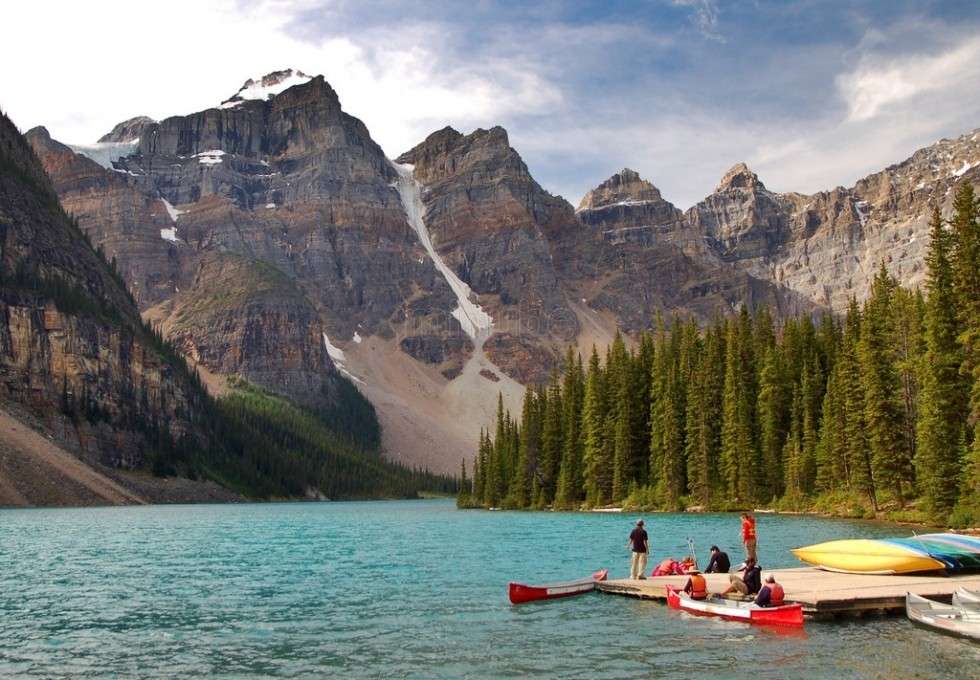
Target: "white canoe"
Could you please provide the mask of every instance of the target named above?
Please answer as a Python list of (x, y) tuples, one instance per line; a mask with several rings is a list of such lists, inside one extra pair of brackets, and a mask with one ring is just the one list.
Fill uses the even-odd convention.
[(952, 635), (980, 641), (980, 612), (933, 601), (911, 593), (907, 593), (906, 600), (906, 608), (907, 616), (912, 622), (937, 631)]
[(959, 588), (953, 595), (952, 599), (953, 605), (966, 609), (975, 609), (980, 611), (980, 592), (968, 590), (964, 588)]

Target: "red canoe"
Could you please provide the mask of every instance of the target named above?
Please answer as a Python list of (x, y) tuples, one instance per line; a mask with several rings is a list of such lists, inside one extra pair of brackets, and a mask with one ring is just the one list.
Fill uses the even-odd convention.
[(535, 601), (562, 598), (585, 593), (594, 590), (596, 581), (603, 581), (607, 579), (608, 569), (603, 569), (596, 572), (589, 578), (547, 585), (533, 586), (511, 582), (509, 586), (509, 597), (512, 604), (517, 604)]
[(698, 616), (713, 616), (728, 620), (756, 624), (802, 627), (804, 623), (801, 603), (789, 604), (776, 607), (760, 607), (751, 602), (742, 602), (716, 597), (710, 597), (705, 600), (694, 600), (685, 593), (672, 586), (667, 586), (667, 603), (670, 608), (682, 610)]

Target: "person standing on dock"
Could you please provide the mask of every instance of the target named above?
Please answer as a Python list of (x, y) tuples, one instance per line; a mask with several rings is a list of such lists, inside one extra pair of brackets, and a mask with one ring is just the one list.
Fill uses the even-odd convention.
[(742, 537), (746, 552), (746, 563), (750, 559), (754, 562), (758, 562), (757, 551), (756, 520), (751, 514), (744, 512), (741, 514), (742, 526)]
[(647, 562), (647, 557), (649, 552), (648, 535), (644, 527), (644, 523), (643, 519), (639, 519), (629, 537), (628, 546), (632, 551), (630, 579), (645, 579), (644, 573)]

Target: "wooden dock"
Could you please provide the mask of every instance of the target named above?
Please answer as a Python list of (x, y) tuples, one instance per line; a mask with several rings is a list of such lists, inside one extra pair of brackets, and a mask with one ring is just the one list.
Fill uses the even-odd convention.
[[(875, 612), (904, 611), (906, 593), (911, 592), (933, 599), (950, 601), (953, 592), (960, 587), (980, 591), (980, 574), (953, 576), (911, 575), (863, 575), (835, 573), (807, 567), (763, 571), (764, 576), (772, 573), (784, 588), (787, 601), (802, 602), (806, 615), (822, 618), (850, 614), (858, 616)], [(651, 577), (641, 580), (621, 579), (599, 582), (596, 588), (602, 592), (646, 599), (665, 600), (667, 584), (682, 588), (687, 580), (686, 576)], [(729, 577), (724, 574), (706, 574), (709, 592), (719, 592), (729, 585)]]

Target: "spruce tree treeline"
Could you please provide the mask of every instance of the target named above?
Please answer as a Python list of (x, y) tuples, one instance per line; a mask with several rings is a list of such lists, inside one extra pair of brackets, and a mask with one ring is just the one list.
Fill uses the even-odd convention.
[(692, 506), (715, 509), (746, 508), (759, 504), (869, 515), (884, 509), (903, 509), (914, 503), (918, 516), (959, 525), (980, 524), (980, 207), (970, 184), (963, 183), (956, 195), (951, 221), (933, 212), (925, 291), (905, 290), (881, 265), (872, 282), (870, 297), (860, 306), (853, 300), (844, 316), (798, 317), (776, 324), (766, 307), (715, 320), (702, 329), (691, 319), (656, 320), (654, 331), (643, 333), (631, 349), (618, 334), (602, 358), (594, 348), (586, 362), (569, 349), (561, 374), (555, 372), (549, 385), (528, 389), (519, 418), (512, 417), (499, 400), (495, 427), (481, 434), (471, 480), (465, 480), (459, 506), (573, 509), (614, 505), (639, 508), (681, 509)]

